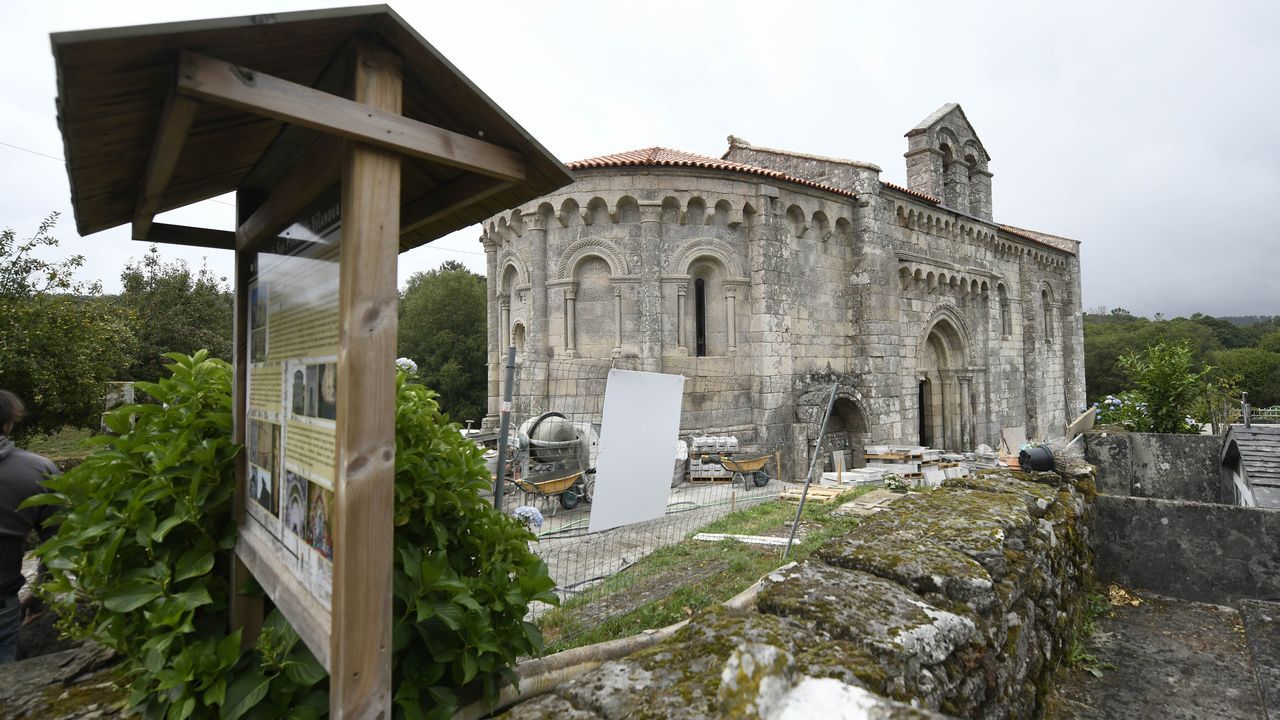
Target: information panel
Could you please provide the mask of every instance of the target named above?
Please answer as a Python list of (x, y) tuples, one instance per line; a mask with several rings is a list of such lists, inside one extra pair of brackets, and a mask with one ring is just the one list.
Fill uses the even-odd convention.
[[(327, 631), (330, 621), (333, 575), (333, 545), (331, 527), (336, 461), (337, 366), (339, 315), (339, 274), (340, 208), (333, 200), (310, 211), (256, 253), (255, 272), (248, 285), (248, 346), (245, 517), (239, 541), (246, 544), (281, 577), (275, 591), (307, 594), (291, 602), (316, 609), (314, 621)], [(321, 657), (329, 649), (311, 648)]]

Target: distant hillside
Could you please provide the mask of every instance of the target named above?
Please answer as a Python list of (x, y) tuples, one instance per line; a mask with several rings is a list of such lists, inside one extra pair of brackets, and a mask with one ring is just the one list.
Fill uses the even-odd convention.
[(1280, 316), (1250, 315), (1248, 316), (1225, 316), (1219, 317), (1219, 319), (1237, 326), (1248, 326), (1271, 321), (1273, 319)]

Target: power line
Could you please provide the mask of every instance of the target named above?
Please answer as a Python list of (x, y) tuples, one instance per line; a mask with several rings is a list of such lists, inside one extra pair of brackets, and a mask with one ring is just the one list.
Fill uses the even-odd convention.
[(450, 252), (474, 255), (484, 255), (485, 253), (477, 251), (471, 251), (442, 247), (433, 247), (429, 244), (420, 247), (427, 249)]
[[(9, 143), (0, 141), (0, 145), (60, 162), (65, 162), (63, 158), (55, 156)], [(476, 255), (484, 255), (484, 252), (462, 250), (447, 248), (434, 248), (432, 249), (465, 254)], [(210, 197), (210, 201), (234, 208), (236, 204)]]
[[(63, 158), (45, 153), (9, 143), (0, 141), (0, 145), (60, 162), (66, 162)], [(230, 207), (235, 207), (234, 203), (232, 203), (214, 198), (211, 198), (212, 201)]]
[(24, 147), (4, 142), (0, 142), (0, 145), (26, 152), (60, 162), (64, 162), (63, 158), (51, 155)]

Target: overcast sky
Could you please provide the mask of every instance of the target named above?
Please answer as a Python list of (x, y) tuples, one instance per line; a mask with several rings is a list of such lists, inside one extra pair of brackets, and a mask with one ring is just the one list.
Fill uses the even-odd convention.
[[(1280, 199), (1280, 145), (1274, 128), (1280, 113), (1280, 3), (1266, 2), (797, 2), (417, 2), (394, 3), (392, 7), (563, 162), (657, 144), (719, 157), (731, 132), (755, 144), (877, 163), (887, 181), (905, 184), (903, 133), (945, 102), (960, 102), (990, 154), (995, 220), (1081, 240), (1084, 307), (1124, 307), (1137, 314), (1280, 314), (1280, 233), (1270, 215)], [(307, 9), (332, 5), (324, 2), (61, 2), (9, 3), (1, 31), (0, 117), (0, 225), (27, 237), (50, 210), (63, 213), (57, 230), (65, 251), (86, 254), (85, 279), (100, 279), (108, 292), (118, 291), (121, 268), (147, 250), (123, 227), (82, 238), (75, 233), (54, 107), (55, 84), (49, 32)], [(401, 281), (452, 258), (484, 273), (478, 228), (470, 228), (400, 256)], [(168, 221), (232, 230), (229, 196), (167, 214)], [(208, 263), (218, 274), (230, 276), (230, 252), (161, 246), (163, 257)]]

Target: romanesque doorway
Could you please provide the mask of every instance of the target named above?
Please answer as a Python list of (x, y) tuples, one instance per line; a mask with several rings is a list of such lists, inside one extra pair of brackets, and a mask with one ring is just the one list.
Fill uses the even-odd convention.
[(965, 344), (957, 327), (944, 317), (932, 325), (926, 337), (920, 357), (920, 374), (917, 386), (917, 399), (919, 411), (919, 441), (921, 445), (955, 451), (969, 450), (965, 433), (971, 411), (965, 406), (963, 386), (967, 386)]

